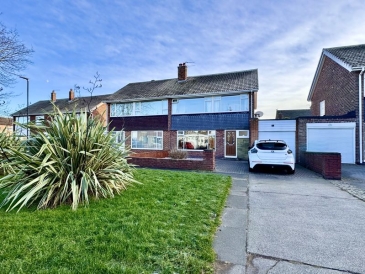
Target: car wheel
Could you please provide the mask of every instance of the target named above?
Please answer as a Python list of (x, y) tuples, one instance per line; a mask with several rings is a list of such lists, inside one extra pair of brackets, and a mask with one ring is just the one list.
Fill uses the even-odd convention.
[(295, 173), (295, 169), (288, 168), (288, 174), (294, 174)]

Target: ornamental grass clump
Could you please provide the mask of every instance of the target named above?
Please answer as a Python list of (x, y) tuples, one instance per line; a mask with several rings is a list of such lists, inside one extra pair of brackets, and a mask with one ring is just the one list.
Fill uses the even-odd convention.
[(18, 149), (18, 150), (22, 148), (20, 139), (13, 134), (8, 134), (5, 128), (0, 134), (0, 175), (3, 175), (8, 172), (12, 172), (13, 170), (11, 165), (7, 165), (8, 161), (9, 161), (7, 153), (6, 154), (7, 149), (11, 148), (12, 147)]
[(1, 206), (8, 205), (7, 211), (18, 208), (18, 212), (22, 207), (37, 204), (37, 209), (53, 208), (62, 204), (70, 204), (74, 211), (81, 204), (87, 206), (91, 198), (105, 198), (112, 197), (126, 189), (128, 185), (136, 182), (133, 178), (133, 167), (128, 164), (126, 158), (129, 152), (116, 143), (112, 132), (106, 133), (101, 121), (90, 118), (86, 112), (79, 114), (74, 112), (65, 114), (55, 107), (54, 112), (49, 119), (37, 124), (24, 125), (31, 133), (31, 137), (24, 144), (24, 149), (11, 148), (7, 149), (9, 164), (14, 168), (14, 172), (8, 174), (0, 179), (0, 190), (7, 192)]

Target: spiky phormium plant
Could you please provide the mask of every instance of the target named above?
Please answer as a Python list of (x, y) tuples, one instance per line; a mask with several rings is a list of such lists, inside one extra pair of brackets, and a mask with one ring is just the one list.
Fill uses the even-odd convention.
[(12, 165), (9, 165), (9, 160), (8, 156), (7, 151), (9, 148), (15, 148), (18, 150), (22, 149), (21, 142), (19, 138), (14, 134), (8, 134), (5, 128), (0, 134), (0, 174), (3, 175), (7, 173), (8, 172), (12, 172), (14, 171)]
[(21, 150), (14, 148), (7, 149), (10, 164), (15, 168), (13, 173), (7, 175), (0, 179), (0, 189), (6, 190), (7, 195), (0, 206), (8, 205), (7, 211), (15, 208), (19, 210), (23, 207), (37, 203), (37, 209), (51, 208), (63, 204), (71, 204), (73, 211), (81, 204), (88, 205), (90, 198), (111, 197), (125, 189), (129, 185), (136, 182), (133, 178), (133, 167), (127, 163), (128, 150), (121, 149), (120, 145), (116, 144), (112, 132), (106, 133), (102, 124), (99, 120), (88, 118), (87, 113), (78, 114), (74, 112), (69, 114), (65, 114), (55, 107), (54, 113), (49, 120), (45, 120), (40, 125), (32, 124), (26, 125), (32, 134), (30, 139), (24, 143), (25, 148)]

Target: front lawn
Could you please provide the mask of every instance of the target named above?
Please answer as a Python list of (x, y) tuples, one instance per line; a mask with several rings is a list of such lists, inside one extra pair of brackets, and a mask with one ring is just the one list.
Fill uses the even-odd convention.
[(90, 202), (89, 208), (79, 207), (78, 211), (72, 211), (68, 205), (52, 210), (37, 211), (24, 208), (17, 214), (14, 210), (7, 214), (4, 208), (0, 209), (0, 233), (1, 237), (0, 260), (1, 273), (154, 273), (212, 273), (215, 256), (212, 246), (213, 239), (231, 182), (230, 177), (208, 173), (203, 173), (137, 169), (135, 178), (144, 184), (131, 186), (121, 195), (114, 198)]

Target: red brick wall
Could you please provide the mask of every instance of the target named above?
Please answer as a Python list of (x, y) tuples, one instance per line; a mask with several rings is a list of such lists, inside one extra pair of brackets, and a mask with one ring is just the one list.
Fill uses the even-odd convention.
[(107, 126), (107, 114), (108, 116), (107, 109), (107, 104), (103, 103), (102, 103), (92, 112), (93, 117), (101, 120), (103, 124), (103, 126)]
[(216, 157), (220, 157), (218, 158), (224, 157), (225, 153), (225, 131), (223, 130), (216, 130)]
[(170, 131), (163, 131), (163, 150), (171, 150), (171, 136)]
[(310, 152), (305, 152), (301, 154), (301, 165), (309, 169), (321, 174), (325, 179), (332, 179), (341, 180), (341, 153), (332, 153)]
[[(136, 165), (142, 167), (158, 168), (169, 169), (196, 170), (202, 170), (213, 171), (215, 168), (215, 150), (204, 150), (206, 151), (200, 152), (203, 158), (198, 159), (171, 159), (165, 158), (149, 157), (148, 153), (144, 153), (132, 155), (128, 160), (128, 162)], [(151, 153), (150, 156), (163, 156), (169, 153), (161, 151), (160, 155)]]
[(136, 153), (131, 155), (132, 158), (136, 157), (137, 158), (164, 158), (169, 156), (169, 151), (163, 150), (161, 151), (142, 151), (136, 152)]
[(336, 63), (329, 58), (325, 56), (324, 60), (311, 101), (311, 114), (315, 116), (320, 116), (320, 102), (325, 100), (325, 116), (334, 115), (332, 116), (344, 115), (351, 111), (358, 111), (358, 78), (359, 72), (350, 72), (346, 69)]
[(250, 140), (249, 143), (251, 146), (254, 142), (254, 141), (258, 139), (258, 133), (259, 119), (257, 118), (253, 118), (251, 119), (250, 120), (250, 127), (249, 136)]

